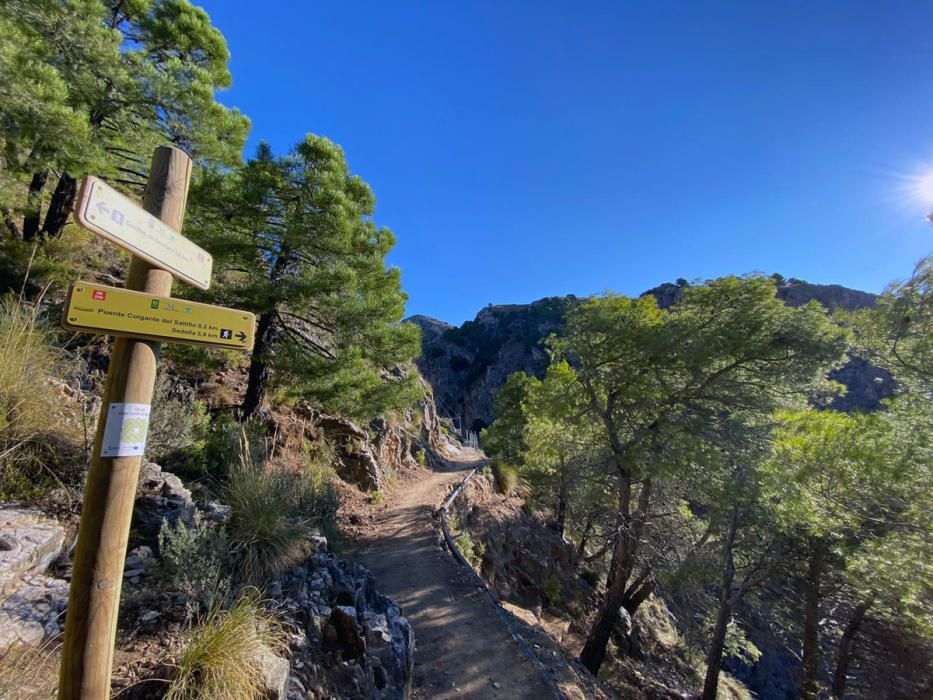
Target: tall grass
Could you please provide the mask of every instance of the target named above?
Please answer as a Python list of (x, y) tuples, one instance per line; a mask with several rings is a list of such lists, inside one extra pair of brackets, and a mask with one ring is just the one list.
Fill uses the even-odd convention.
[(248, 700), (261, 697), (265, 687), (262, 657), (269, 652), (282, 653), (286, 647), (286, 637), (284, 628), (274, 615), (263, 606), (256, 595), (247, 594), (240, 598), (229, 610), (223, 611), (216, 609), (210, 612), (191, 636), (184, 652), (178, 662), (177, 669), (166, 696), (166, 700), (192, 700), (208, 698), (215, 700)]
[(0, 498), (17, 497), (30, 490), (36, 490), (41, 482), (59, 478), (54, 467), (70, 455), (75, 445), (74, 428), (62, 410), (60, 393), (50, 381), (51, 376), (60, 375), (65, 364), (62, 352), (55, 344), (51, 332), (41, 324), (38, 306), (26, 304), (17, 297), (8, 296), (0, 300)]
[(506, 496), (511, 496), (516, 490), (520, 482), (519, 472), (518, 468), (496, 460), (492, 465), (494, 479), (497, 491)]
[(331, 486), (319, 475), (309, 470), (297, 471), (259, 461), (244, 434), (238, 463), (230, 472), (224, 492), (225, 498), (233, 510), (227, 525), (232, 549), (237, 557), (241, 572), (246, 580), (259, 584), (298, 562), (309, 554), (311, 547), (309, 537), (313, 526), (325, 526), (335, 516), (337, 500)]

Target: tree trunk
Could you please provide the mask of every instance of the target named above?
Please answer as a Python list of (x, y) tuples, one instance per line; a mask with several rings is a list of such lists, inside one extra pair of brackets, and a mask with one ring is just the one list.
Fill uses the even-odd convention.
[(559, 479), (556, 510), (556, 517), (559, 534), (563, 538), (565, 533), (568, 504), (568, 491), (569, 487), (565, 461), (565, 457), (562, 453), (560, 456), (559, 475)]
[(48, 178), (48, 171), (41, 171), (33, 174), (29, 187), (27, 197), (27, 205), (23, 220), (22, 236), (24, 241), (33, 241), (39, 233), (41, 217), (41, 207), (42, 193)]
[(580, 662), (596, 676), (604, 660), (609, 639), (618, 620), (622, 601), (618, 599), (609, 599), (599, 612), (598, 616), (591, 629), (580, 655)]
[(580, 539), (576, 552), (574, 563), (577, 569), (584, 560), (584, 559), (590, 533), (592, 529), (593, 521), (592, 515), (588, 514)]
[(825, 566), (826, 545), (820, 538), (811, 538), (809, 545), (810, 555), (808, 566), (803, 639), (802, 665), (803, 673), (801, 696), (802, 700), (816, 700), (819, 693), (819, 611), (821, 599), (821, 581)]
[(723, 545), (721, 588), (716, 622), (706, 658), (706, 672), (701, 700), (715, 700), (718, 692), (718, 684), (727, 631), (735, 602), (732, 598), (732, 591), (735, 575), (735, 568), (733, 554), (733, 550), (738, 527), (738, 508), (733, 506), (728, 533)]
[(633, 597), (636, 592), (627, 588), (635, 566), (638, 544), (641, 540), (646, 521), (652, 490), (652, 480), (647, 480), (642, 484), (636, 512), (631, 516), (631, 481), (626, 473), (621, 473), (619, 488), (619, 531), (607, 579), (606, 601), (599, 612), (580, 655), (580, 662), (596, 676), (605, 657), (607, 645), (619, 616), (619, 608), (634, 604), (634, 608), (650, 595), (650, 590), (645, 594), (641, 588), (636, 589), (644, 595), (636, 604)]
[(49, 237), (58, 237), (62, 231), (72, 210), (77, 191), (77, 181), (67, 173), (63, 172), (60, 177), (52, 196), (46, 215), (44, 224), (41, 231), (41, 235)]
[(846, 627), (840, 641), (836, 667), (834, 673), (831, 690), (832, 696), (840, 700), (844, 697), (850, 660), (855, 638), (860, 628), (866, 613), (873, 604), (875, 598), (872, 596), (854, 608), (852, 617)]
[(240, 420), (244, 421), (254, 416), (261, 408), (264, 401), (271, 372), (268, 361), (274, 334), (274, 311), (268, 311), (260, 315), (257, 325), (255, 345), (252, 353), (248, 375), (248, 385), (240, 411)]

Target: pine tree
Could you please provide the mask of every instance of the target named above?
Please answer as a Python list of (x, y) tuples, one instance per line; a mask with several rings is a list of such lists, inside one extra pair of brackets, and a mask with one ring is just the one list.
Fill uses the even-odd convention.
[[(16, 214), (23, 213), (21, 236), (26, 239), (60, 235), (71, 210), (79, 177), (88, 172), (131, 187), (142, 187), (151, 147), (167, 142), (185, 149), (197, 162), (231, 166), (239, 161), (250, 123), (243, 115), (216, 102), (214, 92), (230, 85), (229, 54), (222, 34), (212, 26), (206, 13), (186, 0), (11, 0), (0, 5), (0, 137), (4, 150), (3, 216), (9, 231), (20, 234)], [(41, 209), (44, 189), (52, 182), (56, 183), (43, 221)], [(25, 201), (18, 196), (15, 181), (29, 182)]]
[(287, 155), (275, 158), (268, 146), (260, 145), (256, 157), (236, 172), (207, 172), (192, 190), (188, 232), (215, 255), (215, 286), (210, 295), (217, 302), (256, 312), (257, 332), (241, 414), (245, 419), (261, 411), (270, 387), (277, 386), (291, 396), (309, 397), (321, 408), (353, 417), (368, 418), (390, 408), (407, 405), (417, 392), (414, 377), (399, 369), (418, 353), (420, 336), (416, 325), (401, 323), (406, 296), (401, 290), (399, 269), (386, 267), (385, 258), (396, 240), (388, 229), (376, 226), (371, 219), (375, 202), (371, 189), (358, 177), (350, 174), (342, 150), (325, 138), (309, 135)]
[[(623, 607), (631, 613), (649, 595), (654, 585), (651, 564), (641, 552), (657, 492), (659, 471), (686, 462), (678, 452), (689, 449), (690, 436), (701, 435), (709, 419), (735, 412), (765, 416), (792, 398), (798, 397), (845, 351), (845, 335), (816, 303), (792, 310), (776, 299), (773, 281), (760, 277), (723, 279), (684, 288), (682, 300), (668, 311), (661, 311), (652, 297), (637, 299), (609, 296), (591, 301), (569, 314), (565, 335), (552, 343), (555, 359), (566, 359), (575, 369), (590, 416), (599, 425), (615, 479), (617, 511), (616, 534), (606, 595), (581, 655), (581, 661), (594, 673), (600, 668), (612, 630)], [(673, 452), (669, 445), (684, 445)]]

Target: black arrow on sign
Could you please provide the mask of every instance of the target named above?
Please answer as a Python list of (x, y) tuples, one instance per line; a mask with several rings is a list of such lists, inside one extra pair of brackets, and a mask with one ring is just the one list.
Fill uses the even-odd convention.
[(247, 336), (244, 331), (240, 331), (237, 335), (237, 337), (240, 341), (241, 342), (245, 343)]
[(96, 206), (99, 212), (103, 215), (110, 213), (110, 209), (102, 202), (96, 202)]

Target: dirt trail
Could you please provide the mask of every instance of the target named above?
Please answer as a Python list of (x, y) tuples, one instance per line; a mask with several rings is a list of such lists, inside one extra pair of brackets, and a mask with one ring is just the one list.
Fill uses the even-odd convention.
[(465, 450), (443, 471), (427, 472), (389, 492), (383, 509), (378, 512), (371, 527), (358, 538), (355, 557), (374, 573), (379, 589), (398, 603), (415, 630), (416, 645), (413, 698), (529, 698), (544, 700), (553, 696), (534, 664), (523, 654), (503, 623), (475, 583), (445, 551), (438, 547), (431, 512), (441, 504), (450, 485), (457, 483), (483, 459), (481, 453)]

